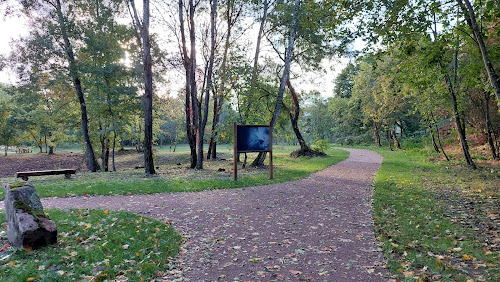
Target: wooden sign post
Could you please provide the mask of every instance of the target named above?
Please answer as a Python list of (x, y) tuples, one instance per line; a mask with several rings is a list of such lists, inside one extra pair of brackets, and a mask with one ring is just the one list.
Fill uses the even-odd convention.
[(237, 161), (239, 153), (254, 152), (269, 152), (269, 167), (270, 179), (273, 179), (273, 157), (272, 153), (273, 129), (272, 124), (266, 125), (239, 125), (235, 122), (233, 125), (233, 150), (234, 154), (233, 161), (233, 170), (234, 180), (237, 181)]

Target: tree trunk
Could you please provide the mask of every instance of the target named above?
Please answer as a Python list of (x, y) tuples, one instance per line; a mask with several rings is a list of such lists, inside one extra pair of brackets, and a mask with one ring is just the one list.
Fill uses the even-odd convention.
[[(433, 131), (431, 131), (431, 135), (433, 148), (434, 149), (436, 153), (440, 153), (440, 151), (435, 139), (435, 135)], [(431, 127), (430, 130), (432, 130)]]
[(116, 130), (113, 130), (113, 137), (112, 154), (112, 171), (115, 172), (116, 172), (115, 159), (115, 154), (116, 138)]
[(215, 25), (217, 9), (217, 0), (212, 0), (211, 15), (211, 20), (210, 18), (211, 26), (211, 42), (210, 55), (206, 81), (207, 81), (205, 94), (204, 101), (203, 113), (201, 122), (198, 128), (198, 151), (197, 162), (196, 169), (203, 169), (203, 161), (204, 133), (208, 117), (208, 113), (210, 92), (212, 87), (212, 82), (213, 68), (215, 53), (215, 47), (216, 43), (215, 36)]
[(143, 75), (145, 87), (144, 100), (145, 113), (144, 150), (144, 166), (146, 175), (152, 175), (156, 173), (155, 171), (153, 153), (153, 109), (152, 105), (153, 93), (153, 82), (151, 48), (149, 29), (150, 15), (149, 0), (143, 0), (143, 19), (141, 33), (142, 37), (143, 55), (143, 65), (144, 71)]
[(450, 80), (449, 79), (448, 75), (447, 74), (445, 79), (448, 83), (448, 87), (449, 93), (452, 99), (454, 115), (456, 128), (458, 132), (461, 147), (466, 161), (469, 166), (474, 169), (478, 169), (477, 168), (475, 164), (470, 155), (469, 148), (466, 138), (465, 129), (464, 131), (465, 126), (462, 126), (462, 122), (459, 113), (457, 99), (452, 85)]
[(103, 171), (108, 172), (109, 170), (109, 157), (110, 153), (109, 146), (110, 141), (107, 137), (105, 143), (104, 158), (104, 162), (103, 166), (105, 166), (105, 170)]
[[(288, 45), (286, 52), (285, 63), (283, 73), (281, 79), (279, 88), (274, 112), (272, 117), (271, 124), (273, 128), (275, 127), (282, 105), (283, 96), (285, 89), (287, 79), (288, 80), (293, 51), (294, 49), (295, 38), (297, 29), (297, 23), (298, 15), (300, 10), (301, 0), (295, 0), (295, 9), (293, 17), (293, 23), (291, 29)], [(255, 167), (263, 165), (267, 154), (265, 152), (261, 152), (253, 162), (251, 166)]]
[(4, 148), (5, 152), (4, 150), (4, 156), (7, 156), (8, 154), (8, 146), (9, 145), (5, 144)]
[(376, 122), (374, 122), (374, 134), (375, 142), (377, 146), (377, 147), (381, 147), (382, 145), (381, 146), (381, 141), (379, 132), (378, 127)]
[[(437, 124), (435, 121), (434, 125), (436, 133), (439, 146), (440, 149), (443, 154), (443, 155), (448, 162), (449, 160), (449, 158), (446, 153), (442, 145), (439, 129)], [(434, 121), (434, 116), (432, 112), (431, 113), (433, 119)]]
[(86, 146), (86, 151), (88, 162), (87, 164), (90, 171), (95, 172), (99, 170), (99, 165), (95, 157), (94, 151), (92, 147), (88, 130), (88, 118), (86, 106), (84, 96), (81, 85), (81, 82), (76, 69), (76, 65), (72, 48), (69, 38), (67, 34), (66, 26), (63, 14), (60, 0), (56, 0), (56, 10), (58, 17), (58, 21), (62, 37), (63, 37), (65, 50), (68, 60), (70, 73), (73, 83), (75, 89), (79, 100), (81, 113), (81, 122), (82, 132), (84, 137), (84, 141)]
[(289, 109), (287, 109), (291, 122), (292, 127), (297, 139), (301, 149), (301, 151), (310, 151), (310, 149), (304, 139), (299, 129), (298, 125), (298, 121), (300, 114), (300, 105), (298, 100), (298, 96), (295, 90), (292, 86), (289, 78), (288, 78), (286, 84), (287, 82), (287, 86), (290, 91), (295, 110), (293, 115)]
[[(253, 66), (251, 79), (250, 84), (251, 89), (249, 94), (250, 94), (246, 108), (249, 109), (252, 107), (253, 98), (257, 82), (258, 72), (258, 61), (260, 53), (260, 48), (262, 37), (264, 33), (264, 29), (267, 18), (269, 6), (269, 0), (264, 0), (263, 15), (261, 20), (256, 44), (256, 48), (254, 56), (254, 62)], [(245, 122), (246, 124), (247, 115), (245, 118)]]
[(493, 159), (498, 160), (499, 158), (496, 151), (492, 127), (490, 116), (490, 104), (489, 106), (490, 99), (490, 95), (488, 92), (484, 91), (485, 101), (485, 108), (484, 112), (486, 129), (487, 134), (488, 138), (488, 142)]
[(464, 0), (466, 8), (461, 0), (456, 0), (464, 13), (466, 14), (467, 22), (473, 33), (476, 42), (480, 50), (484, 65), (486, 69), (490, 83), (495, 94), (497, 99), (497, 104), (500, 105), (500, 86), (497, 75), (490, 60), (488, 52), (485, 45), (481, 31), (478, 27), (475, 14), (472, 6), (468, 0)]
[(401, 149), (399, 140), (398, 140), (395, 130), (390, 131), (392, 132), (392, 134), (394, 142), (395, 149), (397, 150)]
[(225, 42), (223, 58), (221, 64), (221, 70), (222, 74), (220, 89), (218, 90), (218, 94), (214, 96), (213, 105), (213, 117), (211, 135), (207, 158), (217, 159), (217, 126), (219, 122), (222, 109), (223, 102), (227, 78), (227, 64), (228, 52), (230, 45), (230, 40), (232, 32), (232, 28), (240, 14), (242, 7), (239, 12), (233, 17), (234, 7), (234, 0), (230, 0), (227, 5), (228, 5), (226, 16), (227, 22), (227, 26)]
[(386, 132), (387, 141), (388, 145), (390, 151), (393, 151), (392, 147), (391, 136), (392, 136), (390, 131), (389, 128)]
[[(192, 72), (193, 68), (192, 65), (196, 62), (190, 58), (187, 49), (187, 43), (185, 33), (184, 21), (184, 17), (183, 13), (184, 9), (183, 1), (179, 0), (179, 16), (181, 39), (182, 52), (181, 53), (185, 70), (185, 77), (186, 75), (185, 86), (186, 90), (185, 97), (186, 130), (188, 142), (190, 147), (190, 167), (195, 168), (197, 162), (196, 143), (196, 128), (195, 113), (196, 111), (194, 107), (195, 103), (193, 100), (193, 95), (195, 101), (197, 99), (196, 94), (192, 95), (193, 89), (192, 90), (193, 82), (191, 81), (195, 79), (195, 73)], [(196, 82), (194, 81), (194, 85), (196, 88)], [(190, 1), (190, 5), (192, 5), (192, 1)]]
[[(456, 123), (456, 127), (459, 135), (460, 143), (466, 161), (469, 166), (474, 169), (478, 169), (477, 168), (470, 155), (468, 145), (464, 128), (461, 123), (460, 117), (458, 109), (458, 105), (454, 87), (453, 83), (450, 78), (450, 77), (446, 71), (446, 69), (443, 65), (442, 62), (438, 62), (439, 67), (444, 74), (446, 84), (447, 84), (448, 91), (452, 99), (453, 108), (454, 112), (454, 116)], [(455, 51), (454, 70), (454, 76), (455, 74), (454, 80), (457, 81), (457, 73), (458, 65), (457, 67), (458, 47), (459, 43), (457, 39), (457, 47)], [(437, 30), (435, 29), (431, 32), (433, 32), (434, 38), (437, 39)], [(462, 1), (458, 0), (456, 1)]]

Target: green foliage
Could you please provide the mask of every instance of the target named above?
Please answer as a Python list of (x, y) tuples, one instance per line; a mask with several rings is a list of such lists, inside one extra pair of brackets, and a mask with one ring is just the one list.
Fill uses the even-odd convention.
[[(11, 248), (6, 251), (10, 257), (0, 261), (0, 280), (5, 281), (29, 281), (30, 277), (35, 280), (46, 281), (107, 279), (112, 280), (122, 276), (131, 280), (151, 279), (160, 275), (166, 269), (165, 265), (169, 259), (177, 254), (181, 240), (181, 236), (175, 232), (171, 226), (159, 221), (126, 212), (119, 212), (104, 210), (57, 210), (53, 209), (47, 211), (58, 227), (58, 240), (57, 244), (36, 250)], [(2, 232), (6, 232), (6, 226), (1, 226)]]
[(330, 148), (329, 140), (323, 139), (319, 139), (312, 143), (311, 148), (313, 150), (317, 152), (324, 153)]

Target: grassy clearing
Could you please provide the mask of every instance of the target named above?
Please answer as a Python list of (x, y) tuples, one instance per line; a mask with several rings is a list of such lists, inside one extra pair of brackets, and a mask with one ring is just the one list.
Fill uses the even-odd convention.
[[(331, 149), (327, 152), (329, 156), (322, 158), (304, 158), (296, 159), (288, 157), (292, 149), (284, 147), (274, 153), (274, 180), (269, 180), (269, 169), (242, 169), (239, 164), (238, 181), (233, 181), (232, 163), (229, 152), (219, 154), (227, 159), (204, 162), (205, 170), (197, 170), (189, 169), (186, 161), (190, 158), (184, 150), (173, 153), (159, 150), (157, 157), (159, 165), (158, 175), (154, 177), (144, 178), (142, 169), (125, 169), (117, 172), (99, 173), (80, 173), (68, 181), (59, 176), (48, 176), (34, 177), (30, 179), (33, 183), (41, 197), (60, 197), (90, 195), (104, 195), (145, 194), (169, 192), (175, 192), (198, 191), (210, 189), (221, 189), (278, 183), (303, 178), (312, 173), (336, 163), (348, 157), (347, 151)], [(122, 161), (129, 164), (135, 163), (138, 157), (136, 153), (132, 155), (123, 156)], [(0, 198), (4, 197), (3, 191), (0, 191)], [(14, 181), (14, 179), (4, 179), (4, 181)], [(252, 160), (253, 154), (248, 160)]]
[(415, 150), (393, 152), (376, 149), (385, 158), (376, 178), (374, 205), (374, 214), (378, 238), (388, 259), (391, 272), (399, 279), (407, 281), (431, 281), (435, 280), (448, 281), (500, 281), (500, 246), (499, 227), (500, 169), (490, 168), (475, 171), (448, 163), (431, 163), (426, 153)]
[[(5, 246), (0, 253), (0, 281), (7, 281), (94, 281), (110, 279), (127, 278), (133, 281), (142, 281), (163, 275), (163, 271), (167, 269), (171, 258), (178, 253), (181, 238), (170, 225), (152, 219), (129, 213), (103, 210), (46, 210), (58, 227), (58, 244), (37, 250), (19, 249)], [(0, 233), (2, 241), (6, 239), (6, 226), (1, 226)], [(6, 218), (3, 211), (0, 217)]]

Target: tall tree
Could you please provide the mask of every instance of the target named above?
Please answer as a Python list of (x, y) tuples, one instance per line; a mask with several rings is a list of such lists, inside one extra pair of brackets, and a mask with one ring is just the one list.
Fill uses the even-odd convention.
[(130, 4), (132, 8), (135, 26), (139, 29), (142, 49), (143, 76), (144, 84), (144, 94), (143, 98), (144, 108), (144, 166), (146, 175), (152, 175), (156, 173), (155, 171), (153, 153), (153, 76), (152, 67), (151, 44), (151, 38), (149, 30), (150, 22), (150, 11), (149, 0), (143, 0), (143, 8), (142, 21), (139, 17), (135, 5), (135, 0), (130, 0)]
[[(291, 23), (290, 31), (290, 35), (285, 55), (284, 66), (280, 81), (280, 84), (278, 89), (275, 107), (270, 124), (274, 128), (278, 119), (281, 109), (283, 101), (283, 97), (285, 90), (286, 84), (289, 78), (290, 69), (294, 47), (295, 47), (295, 38), (297, 31), (297, 23), (299, 15), (302, 0), (296, 0), (295, 2), (293, 15)], [(260, 153), (252, 163), (252, 166), (262, 166), (266, 157), (266, 153)]]
[(500, 106), (500, 84), (499, 80), (489, 56), (487, 48), (483, 39), (483, 35), (478, 25), (476, 20), (476, 16), (473, 8), (469, 1), (470, 0), (457, 0), (457, 2), (464, 13), (467, 23), (472, 31), (474, 37), (481, 54), (486, 71), (493, 90), (496, 96), (498, 105)]
[(229, 50), (231, 46), (232, 35), (233, 33), (233, 28), (236, 24), (244, 7), (243, 3), (235, 3), (235, 0), (226, 0), (225, 10), (226, 30), (224, 37), (224, 46), (222, 59), (218, 73), (219, 73), (219, 82), (216, 88), (218, 90), (214, 93), (213, 104), (213, 111), (211, 134), (207, 156), (207, 159), (213, 158), (214, 160), (217, 156), (217, 144), (218, 126), (222, 112), (222, 109), (225, 97), (229, 91), (228, 86), (228, 80), (229, 76), (228, 71), (228, 60)]
[[(46, 0), (42, 1), (32, 0), (22, 0), (20, 4), (23, 4), (24, 12), (28, 17), (32, 17), (36, 14), (38, 22), (49, 29), (40, 32), (48, 32), (48, 36), (52, 37), (54, 41), (59, 42), (65, 57), (67, 67), (67, 71), (77, 95), (80, 105), (82, 133), (86, 149), (87, 164), (90, 171), (94, 172), (99, 170), (99, 165), (96, 160), (89, 133), (89, 123), (84, 93), (82, 87), (78, 63), (74, 53), (73, 46), (70, 36), (74, 34), (71, 29), (76, 25), (69, 16), (63, 13), (69, 9), (64, 9), (61, 0)], [(50, 48), (58, 48), (57, 44), (50, 44)], [(57, 50), (52, 50), (54, 54), (60, 55)], [(33, 31), (36, 34), (40, 31)]]
[[(197, 89), (196, 76), (197, 72), (196, 61), (196, 36), (194, 18), (196, 9), (196, 5), (193, 0), (188, 0), (188, 5), (186, 8), (183, 0), (179, 0), (178, 4), (179, 14), (179, 24), (181, 39), (179, 46), (185, 71), (185, 105), (186, 127), (187, 136), (190, 149), (190, 167), (195, 169), (197, 162), (197, 152), (196, 148), (197, 142), (197, 136), (199, 121), (198, 117), (199, 109), (197, 94)], [(185, 10), (188, 15), (188, 20), (187, 18), (190, 48), (188, 51), (188, 45), (186, 33), (186, 21), (184, 18), (184, 14)]]
[(212, 90), (212, 80), (214, 64), (215, 53), (216, 43), (216, 26), (217, 4), (217, 0), (211, 0), (210, 29), (210, 37), (211, 39), (209, 60), (206, 78), (206, 89), (204, 99), (203, 109), (203, 113), (200, 117), (200, 123), (198, 127), (198, 140), (197, 144), (198, 148), (197, 162), (196, 167), (198, 169), (203, 169), (203, 162), (204, 158), (203, 154), (204, 142), (204, 134), (208, 116), (210, 93)]

